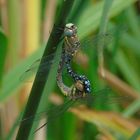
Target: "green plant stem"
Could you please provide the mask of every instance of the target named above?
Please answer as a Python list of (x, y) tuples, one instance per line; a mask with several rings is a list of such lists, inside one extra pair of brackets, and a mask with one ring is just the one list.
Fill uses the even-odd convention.
[[(34, 83), (33, 84), (30, 94), (25, 111), (23, 116), (23, 120), (31, 115), (35, 115), (43, 92), (45, 84), (45, 81), (41, 82), (38, 81), (39, 76), (39, 72), (38, 72), (37, 72)], [(46, 48), (42, 57), (44, 57), (51, 53), (53, 53), (55, 52), (58, 45), (60, 41), (60, 39), (62, 35), (63, 31), (60, 31), (59, 34), (57, 33), (58, 29), (54, 26), (50, 35), (50, 37), (47, 44)], [(56, 27), (64, 27), (64, 26), (66, 22), (67, 17), (71, 9), (72, 5), (74, 1), (75, 0), (65, 0), (62, 5), (61, 10), (58, 17), (57, 18), (55, 22)], [(28, 140), (33, 123), (33, 120), (31, 120), (30, 124), (28, 126), (23, 123), (21, 123), (16, 139), (17, 140)], [(44, 77), (46, 78), (47, 81), (49, 70), (44, 73)], [(42, 61), (45, 59), (42, 59), (39, 67), (38, 71), (40, 71), (41, 67), (41, 64), (45, 62)]]
[(140, 126), (132, 135), (129, 139), (130, 140), (135, 140), (140, 138)]
[[(100, 28), (99, 35), (105, 34), (108, 21), (109, 17), (110, 10), (113, 2), (113, 0), (106, 0), (104, 4), (104, 6), (103, 10), (100, 24)], [(99, 42), (97, 48), (98, 46), (98, 55), (99, 67), (102, 68), (104, 67), (104, 59), (103, 54), (104, 42), (102, 38)]]
[(1, 84), (3, 77), (2, 79), (3, 75), (4, 69), (6, 57), (7, 49), (7, 43), (8, 45), (7, 37), (4, 35), (5, 34), (0, 31), (0, 45), (1, 43), (0, 52), (1, 52), (0, 59), (0, 87), (1, 89), (1, 85), (2, 83)]

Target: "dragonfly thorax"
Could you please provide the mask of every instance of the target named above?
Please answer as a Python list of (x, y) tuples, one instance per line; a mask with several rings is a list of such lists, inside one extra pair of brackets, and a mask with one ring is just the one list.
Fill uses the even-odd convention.
[(73, 56), (75, 55), (78, 50), (80, 46), (80, 44), (77, 34), (77, 28), (73, 23), (69, 23), (65, 25), (64, 34), (65, 38), (64, 39), (64, 44), (65, 48), (64, 46), (65, 53), (70, 55)]

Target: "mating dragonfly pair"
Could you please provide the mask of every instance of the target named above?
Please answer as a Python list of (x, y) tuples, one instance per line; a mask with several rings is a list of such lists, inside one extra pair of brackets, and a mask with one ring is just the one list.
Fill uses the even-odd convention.
[[(52, 110), (47, 111), (47, 112), (48, 118), (50, 118), (57, 115), (60, 114), (69, 108), (75, 101), (79, 100), (83, 100), (89, 102), (89, 98), (91, 102), (92, 98), (93, 100), (93, 101), (99, 97), (104, 94), (105, 96), (105, 90), (101, 90), (100, 92), (95, 92), (98, 94), (91, 94), (91, 86), (90, 82), (86, 76), (84, 75), (80, 75), (75, 72), (74, 71), (71, 66), (71, 62), (73, 58), (79, 50), (81, 46), (77, 34), (77, 28), (74, 24), (70, 23), (67, 23), (64, 29), (64, 40), (63, 47), (61, 55), (61, 59), (59, 63), (59, 67), (58, 67), (56, 79), (57, 83), (63, 94), (69, 98), (69, 100), (64, 104), (60, 106), (55, 108), (52, 112)], [(47, 69), (47, 66), (55, 62), (49, 61), (54, 55), (55, 54), (53, 54), (43, 58), (45, 63), (44, 62), (41, 66), (42, 69), (38, 72), (40, 73), (40, 77), (39, 80), (43, 80), (43, 71), (44, 73)], [(66, 86), (63, 81), (62, 76), (63, 70), (65, 66), (67, 70), (67, 72), (72, 78), (74, 82), (74, 84), (70, 87)], [(39, 60), (38, 60), (22, 75), (21, 79), (24, 79), (24, 76), (29, 75), (27, 74), (31, 72), (36, 68), (36, 64), (37, 64), (41, 61)], [(112, 100), (116, 99), (116, 101), (121, 100), (122, 97), (118, 96), (109, 96), (111, 97), (110, 99)], [(34, 117), (32, 116), (28, 118), (21, 121), (25, 121)], [(38, 130), (44, 126), (46, 125), (46, 123), (38, 129), (36, 130)], [(106, 99), (109, 97), (107, 96), (106, 95), (107, 98)], [(59, 113), (58, 112), (59, 109)]]

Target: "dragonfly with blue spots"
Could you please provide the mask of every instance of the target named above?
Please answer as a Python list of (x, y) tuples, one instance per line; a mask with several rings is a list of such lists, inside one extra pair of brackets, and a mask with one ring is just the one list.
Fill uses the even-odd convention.
[[(71, 23), (67, 24), (66, 25), (64, 31), (65, 38), (64, 39), (64, 43), (61, 55), (61, 59), (59, 65), (57, 74), (56, 79), (57, 79), (57, 83), (62, 92), (66, 97), (68, 100), (64, 104), (53, 109), (49, 109), (49, 111), (45, 111), (45, 115), (47, 114), (49, 120), (51, 120), (56, 117), (60, 115), (67, 110), (67, 109), (78, 101), (83, 101), (88, 103), (90, 102), (94, 102), (96, 99), (105, 97), (104, 100), (105, 101), (109, 101), (113, 102), (114, 100), (118, 102), (119, 100), (120, 102), (122, 98), (123, 100), (127, 97), (121, 96), (109, 96), (112, 98), (108, 98), (108, 92), (104, 92), (107, 90), (103, 90), (99, 92), (94, 92), (92, 91), (90, 82), (86, 76), (77, 74), (78, 73), (74, 72), (71, 66), (71, 62), (74, 56), (81, 46), (77, 35), (77, 28), (74, 24)], [(62, 74), (64, 66), (66, 67), (68, 74), (72, 77), (74, 81), (72, 86), (70, 87), (66, 86), (63, 82), (62, 78)], [(44, 113), (40, 113), (36, 115), (38, 116), (30, 116), (22, 121), (28, 122), (28, 120), (33, 119), (37, 117), (43, 116)], [(43, 68), (40, 73), (43, 74), (44, 70), (48, 70), (45, 68), (49, 65), (47, 64), (52, 64), (52, 62), (46, 61), (46, 63), (44, 63), (42, 68)], [(28, 73), (34, 67), (30, 68), (24, 73)], [(38, 130), (45, 126), (48, 123), (44, 123), (39, 129), (36, 130)], [(46, 57), (48, 58), (54, 56), (52, 55), (50, 56)]]

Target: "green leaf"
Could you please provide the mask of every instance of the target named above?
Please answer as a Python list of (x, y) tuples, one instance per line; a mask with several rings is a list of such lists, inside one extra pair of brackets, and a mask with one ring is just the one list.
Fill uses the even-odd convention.
[(9, 97), (16, 93), (16, 89), (17, 91), (22, 85), (23, 84), (27, 84), (20, 80), (20, 78), (21, 76), (34, 61), (38, 58), (40, 58), (40, 57), (42, 53), (42, 49), (38, 49), (38, 51), (37, 51), (29, 57), (22, 61), (10, 71), (3, 77), (3, 85), (2, 90), (0, 96), (0, 102), (4, 102)]
[(138, 140), (140, 137), (140, 128), (138, 128), (129, 139), (130, 140)]
[[(23, 117), (23, 119), (29, 117), (31, 115), (35, 115), (37, 112), (38, 107), (40, 102), (41, 102), (41, 98), (43, 94), (44, 89), (46, 86), (46, 82), (48, 80), (49, 70), (47, 71), (45, 71), (44, 76), (46, 80), (46, 81), (40, 82), (38, 82), (39, 72), (41, 69), (41, 64), (44, 63), (43, 59), (41, 59), (41, 62), (33, 84), (29, 98), (27, 104)], [(63, 31), (62, 31), (58, 34), (56, 29), (54, 26), (51, 33), (43, 55), (42, 58), (46, 56), (51, 53), (54, 53), (59, 45), (61, 46), (60, 40), (62, 36)], [(63, 27), (64, 26), (68, 15), (72, 6), (74, 1), (70, 0), (66, 0), (68, 1), (64, 1), (61, 8), (59, 12), (60, 12), (55, 21), (56, 24), (55, 25), (59, 27)], [(29, 136), (32, 135), (31, 131), (34, 121), (33, 123), (33, 119), (27, 128), (24, 123), (21, 123), (16, 139), (19, 140), (29, 139)], [(52, 48), (54, 47), (55, 49)]]
[(123, 116), (128, 117), (132, 116), (134, 114), (138, 111), (139, 111), (140, 107), (140, 99), (135, 100), (133, 103), (132, 103), (124, 110), (123, 115)]
[(0, 54), (1, 52), (0, 57), (0, 87), (2, 83), (1, 84), (2, 81), (4, 70), (5, 63), (7, 50), (7, 42), (8, 44), (7, 39), (3, 32), (0, 31)]
[[(79, 35), (81, 39), (85, 37), (91, 33), (98, 27), (100, 23), (100, 19), (102, 14), (103, 6), (103, 2), (105, 1), (101, 1), (94, 5), (91, 3), (90, 5), (81, 15), (77, 25), (78, 26), (79, 34)], [(127, 2), (123, 0), (114, 0), (113, 3), (113, 4), (111, 8), (109, 18), (113, 17), (117, 15), (121, 12), (126, 8), (135, 2), (137, 0), (127, 0)]]

